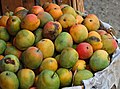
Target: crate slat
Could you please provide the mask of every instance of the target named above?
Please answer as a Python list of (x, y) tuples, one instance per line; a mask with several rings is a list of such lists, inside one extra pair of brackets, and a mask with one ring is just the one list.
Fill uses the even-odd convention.
[(33, 5), (41, 5), (41, 6), (46, 2), (53, 2), (58, 4), (59, 5), (63, 4), (67, 4), (71, 6), (76, 10), (78, 10), (82, 12), (84, 12), (84, 0), (0, 0), (0, 15), (2, 15), (9, 10), (10, 11), (14, 11), (16, 7), (21, 6), (22, 6), (29, 10)]
[(56, 1), (58, 5), (65, 4), (69, 4), (70, 5), (71, 0), (56, 0)]
[(31, 7), (35, 5), (35, 1), (33, 0), (22, 0), (23, 6), (27, 9), (29, 10)]
[(53, 0), (39, 0), (41, 6), (44, 6), (42, 5), (46, 2), (53, 2)]
[(72, 6), (72, 2), (73, 1), (69, 0), (69, 5)]
[(80, 10), (78, 11), (84, 12), (84, 0), (76, 0), (77, 2), (76, 1), (77, 5), (77, 10)]
[(2, 11), (0, 8), (0, 17), (2, 15), (1, 11)]
[(22, 4), (22, 0), (1, 0), (2, 12), (3, 14), (8, 11), (14, 11), (15, 8), (19, 6), (20, 6), (24, 5)]
[(76, 10), (77, 10), (77, 6), (76, 3), (77, 5), (76, 0), (72, 0), (73, 2), (72, 3), (72, 7)]
[(0, 1), (0, 17), (2, 15), (2, 11), (1, 0)]

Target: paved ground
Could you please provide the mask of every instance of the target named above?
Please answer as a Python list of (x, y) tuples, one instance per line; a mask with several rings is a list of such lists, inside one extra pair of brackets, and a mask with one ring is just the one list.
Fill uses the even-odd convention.
[(93, 13), (97, 15), (99, 18), (100, 19), (103, 21), (108, 23), (113, 26), (116, 31), (117, 37), (118, 38), (120, 38), (120, 0), (84, 0), (85, 2), (85, 10), (89, 12), (89, 13)]

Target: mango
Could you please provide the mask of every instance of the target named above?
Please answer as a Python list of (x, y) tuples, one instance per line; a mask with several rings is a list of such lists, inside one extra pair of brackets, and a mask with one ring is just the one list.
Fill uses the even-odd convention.
[(102, 41), (103, 45), (102, 49), (107, 51), (109, 55), (110, 54), (111, 54), (115, 52), (118, 46), (118, 45), (115, 39), (111, 38), (107, 38), (109, 39), (103, 39)]
[(60, 83), (61, 88), (62, 87), (66, 87), (71, 85), (72, 81), (72, 72), (69, 70), (65, 68), (59, 68), (57, 71), (58, 77), (59, 75)]
[(39, 26), (40, 25), (40, 21), (36, 15), (34, 14), (27, 14), (23, 19), (21, 22), (21, 28), (23, 29), (27, 29), (31, 31), (32, 31), (36, 30)]
[(69, 28), (76, 23), (76, 20), (74, 16), (70, 14), (63, 14), (58, 20), (58, 21), (62, 26), (64, 31), (69, 31)]
[(1, 60), (5, 57), (3, 55), (0, 55), (0, 60)]
[(17, 75), (19, 82), (19, 88), (22, 89), (29, 89), (33, 84), (35, 79), (35, 75), (33, 71), (30, 69), (22, 69), (18, 71)]
[(6, 28), (2, 26), (0, 26), (0, 39), (5, 40), (3, 41), (7, 41), (11, 38), (10, 37), (9, 33), (8, 33)]
[(47, 57), (49, 58), (45, 58), (41, 64), (39, 70), (40, 72), (46, 69), (53, 70), (51, 71), (56, 71), (58, 67), (58, 64), (55, 58), (53, 58)]
[(75, 64), (77, 61), (79, 57), (79, 56), (76, 50), (70, 47), (68, 47), (64, 49), (61, 53), (59, 60), (60, 66), (64, 68), (72, 68)]
[(11, 46), (7, 46), (7, 47), (4, 53), (6, 55), (10, 54), (14, 55), (18, 58), (20, 59), (22, 52), (23, 51), (21, 51), (14, 46), (12, 44)]
[(66, 32), (63, 32), (59, 34), (55, 40), (55, 44), (54, 42), (56, 50), (56, 51), (61, 52), (64, 48), (68, 47), (72, 47), (73, 43), (73, 42), (72, 38), (70, 34)]
[(6, 71), (17, 72), (20, 66), (20, 61), (19, 60), (15, 55), (9, 54), (10, 55), (5, 55), (5, 56), (1, 61), (1, 65), (2, 71)]
[(6, 25), (7, 30), (10, 35), (14, 36), (21, 30), (20, 27), (21, 21), (19, 17), (15, 16), (10, 16), (12, 17), (9, 17), (6, 24), (7, 26)]
[(59, 54), (55, 56), (55, 58), (59, 66), (59, 62), (60, 54)]
[(95, 51), (101, 49), (102, 49), (103, 45), (102, 40), (100, 34), (95, 31), (90, 31), (88, 34), (88, 38), (86, 40), (88, 43), (92, 45), (93, 49), (93, 51)]
[(15, 73), (9, 71), (5, 71), (1, 73), (0, 76), (0, 87), (3, 89), (18, 89), (19, 87), (19, 81)]
[(52, 57), (54, 53), (55, 48), (53, 42), (49, 39), (43, 39), (39, 41), (36, 45), (36, 47), (40, 49), (41, 50), (43, 54), (43, 58)]
[(30, 69), (37, 69), (40, 65), (41, 64), (43, 59), (43, 55), (41, 51), (36, 47), (31, 47), (27, 48), (24, 52), (22, 56), (24, 56), (22, 58), (24, 59), (22, 59), (24, 66), (25, 66)]
[(33, 5), (29, 11), (30, 14), (35, 14), (36, 15), (40, 13), (40, 12), (44, 12), (44, 10), (41, 6), (35, 5), (34, 6)]
[(16, 16), (20, 18), (20, 20), (24, 20), (22, 19), (28, 14), (28, 10), (27, 9), (23, 9), (21, 10), (20, 10), (15, 13), (14, 12), (14, 16)]
[(74, 41), (74, 42), (78, 43), (82, 42), (87, 39), (88, 35), (88, 31), (86, 27), (84, 25), (80, 24), (77, 24), (73, 25), (70, 29), (70, 31), (69, 31)]
[(88, 31), (95, 31), (99, 29), (100, 25), (100, 23), (98, 17), (94, 14), (88, 14), (85, 18), (83, 22), (83, 24), (87, 27)]
[(25, 29), (21, 30), (20, 30), (15, 37), (13, 43), (19, 50), (26, 50), (26, 49), (34, 44), (35, 38), (34, 34), (30, 31)]
[[(49, 7), (51, 6), (50, 10), (48, 11), (50, 15), (51, 13), (51, 16), (55, 19), (53, 20), (58, 20), (63, 14), (62, 10), (61, 10), (60, 6), (59, 6), (56, 4), (50, 4)], [(55, 5), (53, 8), (52, 5)]]
[(90, 44), (86, 42), (81, 42), (83, 43), (78, 44), (76, 48), (77, 53), (78, 52), (80, 60), (81, 59), (87, 59), (91, 57), (93, 53), (93, 48)]
[(7, 47), (7, 45), (5, 41), (0, 39), (0, 54), (3, 54), (5, 50)]
[(84, 70), (86, 67), (86, 62), (84, 60), (78, 59), (80, 60), (77, 60), (76, 64), (73, 66), (72, 71), (74, 72), (80, 70)]
[(108, 66), (110, 62), (110, 58), (108, 53), (104, 50), (96, 50), (93, 54), (91, 58), (90, 59), (90, 63), (89, 61), (90, 68), (94, 71), (98, 71), (102, 70)]
[(9, 16), (7, 16), (3, 15), (0, 19), (0, 26), (6, 27), (7, 19), (8, 21)]
[(20, 6), (16, 8), (15, 7), (14, 13), (16, 13), (21, 10), (25, 9), (27, 9), (21, 6)]
[(56, 21), (48, 21), (50, 22), (46, 23), (43, 29), (43, 33), (42, 33), (44, 38), (47, 38), (51, 40), (55, 40), (58, 35), (62, 32), (62, 27), (60, 23)]
[(52, 9), (56, 8), (60, 8), (58, 7), (60, 6), (54, 3), (52, 3), (46, 2), (43, 6), (44, 10), (47, 12), (48, 12)]
[(84, 20), (82, 16), (81, 15), (77, 15), (76, 18), (76, 22), (77, 24), (81, 24), (83, 21)]
[(33, 32), (35, 36), (35, 40), (34, 44), (36, 45), (43, 37), (42, 34), (42, 30), (44, 29), (41, 28), (36, 29), (34, 32)]
[(47, 12), (40, 12), (37, 16), (40, 21), (40, 27), (44, 27), (44, 26), (47, 22), (52, 21), (54, 20), (52, 16)]
[(60, 80), (56, 72), (55, 72), (51, 70), (43, 70), (39, 75), (37, 83), (37, 89), (59, 89), (60, 85)]
[(91, 71), (84, 69), (86, 70), (81, 70), (77, 71), (77, 72), (74, 77), (73, 84), (73, 85), (78, 86), (78, 85), (82, 85), (82, 80), (86, 80), (92, 78), (93, 77), (93, 73)]

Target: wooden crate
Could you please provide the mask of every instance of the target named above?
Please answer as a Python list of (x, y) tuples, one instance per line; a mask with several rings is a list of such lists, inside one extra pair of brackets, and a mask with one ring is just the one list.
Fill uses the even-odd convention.
[(75, 10), (79, 10), (83, 12), (84, 11), (84, 7), (83, 0), (0, 0), (0, 15), (3, 15), (5, 12), (10, 11), (14, 11), (16, 7), (21, 6), (22, 6), (29, 10), (33, 5), (41, 5), (41, 6), (46, 2), (51, 2), (59, 4), (57, 5), (66, 4), (71, 5)]
[(1, 0), (1, 14), (3, 14), (8, 11), (14, 11), (16, 7), (20, 6), (24, 6), (25, 8), (30, 9), (30, 7), (34, 5), (35, 1), (34, 3), (34, 0)]

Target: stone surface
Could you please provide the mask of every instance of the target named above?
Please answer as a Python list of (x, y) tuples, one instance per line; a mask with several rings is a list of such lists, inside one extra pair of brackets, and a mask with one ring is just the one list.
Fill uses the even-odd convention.
[(115, 29), (116, 33), (116, 37), (119, 38), (120, 38), (120, 0), (84, 0), (84, 2), (85, 10), (89, 13), (93, 13), (97, 15), (99, 19), (100, 19), (105, 22), (111, 25)]

